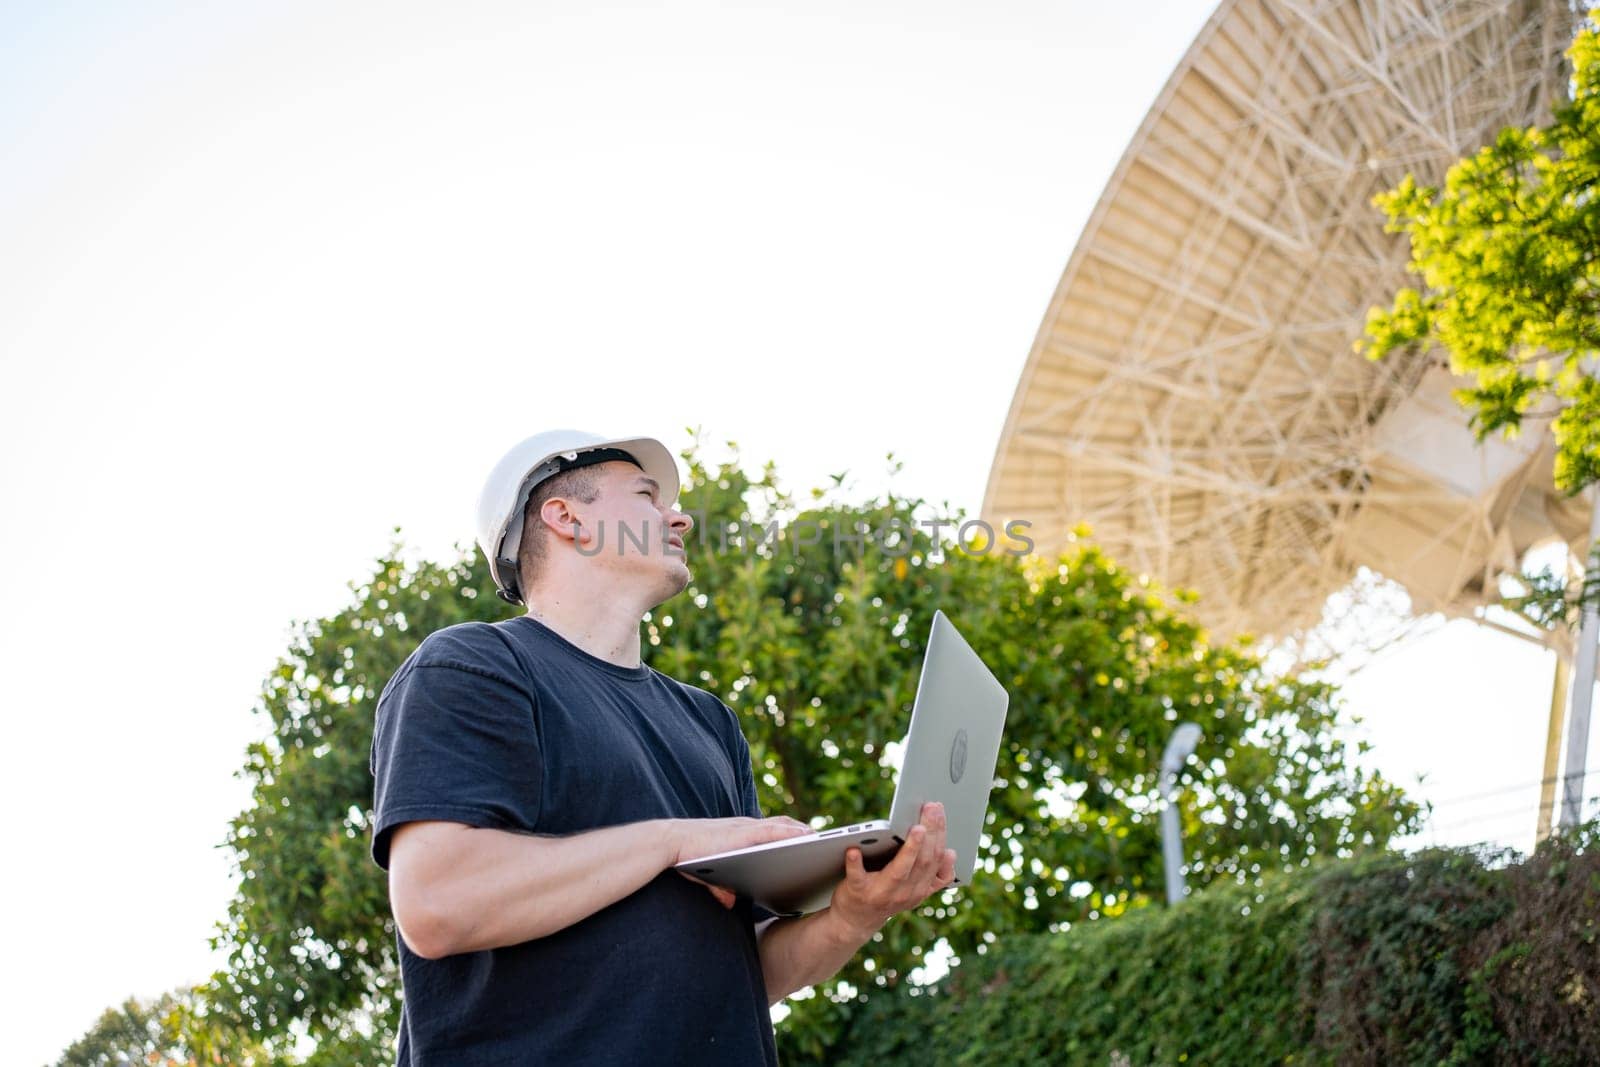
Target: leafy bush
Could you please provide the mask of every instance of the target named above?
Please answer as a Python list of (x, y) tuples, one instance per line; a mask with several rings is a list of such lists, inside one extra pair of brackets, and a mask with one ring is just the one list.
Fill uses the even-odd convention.
[(930, 988), (907, 987), (865, 1003), (838, 1042), (817, 1059), (836, 1064), (1015, 1063), (1574, 1064), (1591, 1062), (1600, 1041), (1600, 951), (1600, 835), (1593, 828), (1583, 837), (1549, 842), (1524, 863), (1508, 863), (1506, 854), (1435, 849), (1412, 856), (1382, 854), (1270, 875), (1259, 886), (1216, 885), (1174, 909), (1145, 907), (1118, 918), (1079, 924), (1064, 934), (1009, 937)]

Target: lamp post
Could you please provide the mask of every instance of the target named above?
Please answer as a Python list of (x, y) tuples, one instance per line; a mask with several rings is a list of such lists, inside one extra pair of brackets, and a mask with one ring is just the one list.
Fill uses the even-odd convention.
[(1177, 790), (1177, 774), (1196, 747), (1201, 736), (1199, 725), (1185, 722), (1177, 725), (1167, 744), (1162, 758), (1159, 785), (1164, 807), (1161, 814), (1163, 846), (1167, 899), (1169, 906), (1178, 903), (1185, 894), (1181, 829), (1175, 802)]

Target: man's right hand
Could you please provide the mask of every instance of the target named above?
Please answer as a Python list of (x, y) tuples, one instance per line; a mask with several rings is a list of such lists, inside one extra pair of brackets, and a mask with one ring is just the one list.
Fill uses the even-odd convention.
[[(669, 832), (675, 847), (673, 864), (740, 848), (815, 833), (807, 825), (791, 818), (777, 816), (763, 819), (743, 817), (715, 819), (685, 819), (668, 821)], [(712, 885), (684, 872), (678, 872), (689, 880), (705, 886), (724, 908), (731, 908), (737, 899), (734, 891)]]
[(671, 865), (692, 859), (756, 845), (815, 833), (805, 824), (784, 815), (760, 819), (744, 817), (712, 819), (680, 819), (667, 821), (667, 830), (673, 845)]

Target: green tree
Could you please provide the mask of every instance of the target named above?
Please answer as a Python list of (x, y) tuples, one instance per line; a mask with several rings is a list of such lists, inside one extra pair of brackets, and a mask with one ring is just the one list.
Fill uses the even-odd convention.
[[(892, 922), (827, 990), (794, 1004), (781, 1038), (790, 1051), (818, 1053), (867, 991), (902, 983), (942, 938), (958, 958), (1011, 931), (1052, 929), (1151, 903), (1162, 887), (1154, 778), (1162, 746), (1176, 721), (1192, 718), (1206, 730), (1200, 758), (1188, 770), (1183, 810), (1194, 884), (1256, 878), (1263, 872), (1382, 843), (1414, 826), (1418, 810), (1391, 785), (1363, 770), (1336, 734), (1336, 692), (1323, 681), (1272, 678), (1245, 646), (1214, 647), (1187, 616), (1165, 605), (1145, 579), (1122, 570), (1086, 545), (1059, 559), (1021, 563), (1000, 551), (964, 553), (914, 521), (927, 505), (892, 495), (860, 504), (845, 503), (838, 485), (798, 502), (781, 489), (771, 464), (753, 478), (735, 460), (708, 468), (696, 447), (685, 454), (690, 474), (682, 503), (700, 526), (689, 540), (693, 585), (646, 618), (646, 658), (659, 669), (717, 693), (737, 711), (752, 750), (763, 809), (815, 820), (878, 817), (888, 808), (893, 774), (883, 760), (906, 727), (924, 640), (935, 607), (950, 613), (1013, 694), (982, 871), (973, 884)], [(475, 552), (446, 563), (403, 563), (397, 546), (339, 615), (303, 625), (262, 695), (267, 738), (251, 748), (243, 773), (254, 785), (254, 805), (235, 820), (229, 840), (242, 882), (217, 939), (229, 962), (206, 990), (210, 1025), (268, 1042), (282, 1054), (294, 1024), (318, 1041), (320, 1063), (375, 1062), (391, 1041), (399, 994), (396, 956), (383, 879), (368, 857), (371, 791), (367, 760), (375, 702), (386, 680), (426, 633), (459, 621), (508, 617)], [(897, 537), (833, 542), (864, 525), (881, 534), (899, 525)], [(776, 515), (789, 519), (783, 539), (752, 535)]]
[[(1600, 43), (1592, 15), (1567, 52), (1572, 68), (1572, 99), (1555, 107), (1548, 126), (1504, 129), (1493, 142), (1449, 168), (1442, 187), (1421, 186), (1412, 175), (1373, 201), (1387, 215), (1386, 231), (1407, 234), (1411, 249), (1409, 268), (1422, 285), (1398, 289), (1389, 308), (1372, 307), (1358, 349), (1374, 359), (1429, 348), (1443, 349), (1452, 372), (1475, 383), (1454, 392), (1479, 440), (1495, 433), (1517, 437), (1526, 418), (1548, 419), (1555, 447), (1553, 479), (1559, 489), (1574, 495), (1600, 478), (1600, 242), (1600, 204), (1593, 195), (1600, 184)], [(1585, 583), (1569, 583), (1565, 574), (1524, 574), (1522, 592), (1504, 605), (1542, 628), (1574, 623), (1581, 603), (1600, 595), (1600, 561), (1593, 561)]]
[(174, 1065), (189, 1063), (188, 1051), (176, 1026), (169, 1021), (177, 1005), (177, 995), (168, 993), (150, 1002), (131, 997), (118, 1007), (107, 1009), (84, 1035), (67, 1047), (57, 1062), (57, 1067), (120, 1067), (125, 1064)]
[(234, 1067), (262, 1067), (267, 1061), (262, 1050), (253, 1043), (233, 1041), (225, 1035), (207, 1034), (204, 1006), (194, 990), (184, 987), (149, 1001), (131, 997), (118, 1007), (107, 1009), (84, 1035), (71, 1044), (63, 1053), (55, 1067), (193, 1067), (201, 1064)]
[(1400, 288), (1390, 308), (1370, 310), (1365, 339), (1356, 345), (1372, 358), (1431, 344), (1446, 350), (1454, 374), (1474, 377), (1476, 385), (1456, 392), (1479, 439), (1498, 431), (1514, 437), (1526, 416), (1553, 417), (1555, 483), (1570, 494), (1600, 479), (1600, 383), (1592, 363), (1600, 353), (1600, 204), (1593, 195), (1600, 182), (1600, 41), (1591, 25), (1580, 32), (1568, 52), (1573, 67), (1573, 99), (1557, 107), (1548, 127), (1504, 128), (1494, 142), (1452, 166), (1442, 188), (1420, 186), (1411, 175), (1374, 201), (1388, 215), (1387, 231), (1407, 234), (1413, 254), (1408, 268), (1422, 279), (1423, 288)]

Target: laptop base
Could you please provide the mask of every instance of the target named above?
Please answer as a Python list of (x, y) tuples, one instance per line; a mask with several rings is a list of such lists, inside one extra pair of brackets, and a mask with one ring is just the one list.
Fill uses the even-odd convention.
[(828, 831), (809, 837), (791, 838), (759, 846), (694, 859), (677, 864), (675, 869), (712, 884), (733, 890), (780, 916), (797, 916), (828, 907), (834, 889), (844, 875), (846, 850), (860, 847), (866, 869), (882, 869), (898, 851), (902, 840), (891, 832), (890, 822), (881, 820)]

